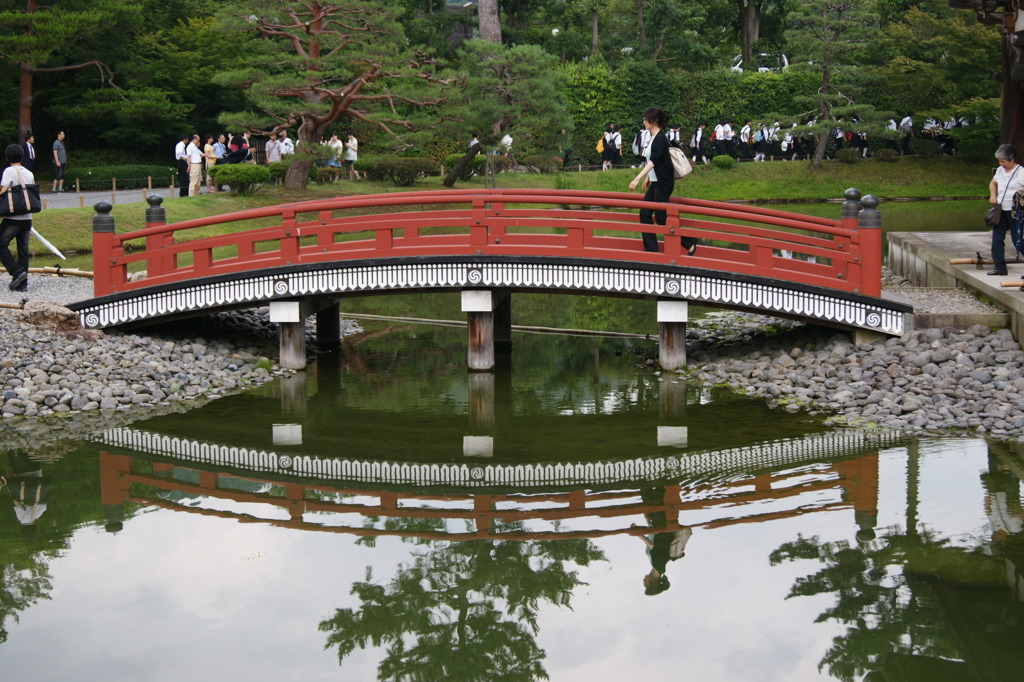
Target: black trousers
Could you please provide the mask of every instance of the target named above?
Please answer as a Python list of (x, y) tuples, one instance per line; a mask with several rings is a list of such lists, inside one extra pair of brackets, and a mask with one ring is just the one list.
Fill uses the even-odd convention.
[[(644, 196), (644, 201), (663, 203), (669, 203), (674, 186), (674, 181), (651, 182), (648, 186)], [(667, 210), (648, 209), (644, 208), (639, 210), (639, 220), (641, 224), (652, 224), (665, 225), (667, 221)], [(645, 251), (654, 252), (659, 251), (656, 233), (645, 233), (641, 234)], [(685, 250), (697, 243), (695, 238), (682, 237), (681, 241)]]
[(1005, 272), (1007, 271), (1007, 266), (1005, 254), (1005, 243), (1007, 233), (1011, 230), (1013, 219), (1013, 211), (1000, 210), (1000, 220), (998, 225), (992, 231), (991, 254), (993, 262), (994, 270)]
[(188, 195), (189, 176), (188, 169), (188, 165), (186, 161), (178, 158), (177, 163), (179, 188), (179, 197), (187, 197)]
[[(23, 272), (27, 272), (29, 265), (29, 254), (28, 247), (32, 224), (32, 220), (15, 220), (4, 218), (0, 224), (0, 261), (12, 278)], [(16, 242), (17, 258), (10, 252), (9, 245), (12, 240)]]

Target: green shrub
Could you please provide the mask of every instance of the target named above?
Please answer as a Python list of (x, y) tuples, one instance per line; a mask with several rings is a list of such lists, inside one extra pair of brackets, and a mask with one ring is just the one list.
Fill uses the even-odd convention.
[(271, 172), (267, 167), (248, 163), (224, 164), (214, 166), (211, 170), (211, 177), (219, 184), (225, 184), (229, 186), (232, 194), (243, 195), (251, 195), (260, 189), (270, 180)]
[(286, 175), (289, 163), (282, 161), (269, 163), (267, 167), (270, 173), (270, 178), (276, 180), (282, 180)]
[(417, 182), (421, 177), (436, 170), (434, 163), (426, 158), (383, 157), (372, 163), (367, 173), (368, 179), (372, 180), (390, 182), (396, 186), (402, 187), (411, 186)]
[[(486, 161), (486, 156), (482, 154), (478, 154), (464, 167), (458, 179), (461, 181), (467, 181), (474, 175), (483, 175), (485, 171)], [(443, 164), (446, 170), (453, 168), (456, 164), (465, 154), (452, 154), (443, 159)]]
[(335, 181), (342, 173), (345, 169), (341, 167), (323, 166), (313, 166), (311, 169), (311, 179), (317, 184), (328, 184)]
[(916, 138), (909, 141), (908, 150), (910, 154), (929, 157), (932, 156), (938, 156), (941, 152), (940, 144), (934, 140)]
[(893, 164), (899, 161), (899, 152), (892, 150), (887, 146), (882, 148), (878, 152), (874, 153), (873, 158), (884, 163)]
[(522, 160), (522, 164), (531, 168), (535, 168), (541, 173), (553, 173), (560, 169), (562, 165), (561, 159), (553, 156), (539, 155), (526, 156)]
[(714, 157), (711, 161), (713, 166), (721, 170), (731, 170), (735, 164), (735, 160), (730, 156), (726, 154), (721, 154)]
[(958, 149), (961, 156), (965, 158), (978, 159), (989, 159), (994, 160), (995, 145), (986, 140), (976, 139), (968, 139), (961, 141), (958, 145)]
[(854, 164), (859, 162), (861, 158), (861, 152), (859, 149), (851, 148), (843, 148), (835, 151), (835, 159), (841, 163), (850, 164)]
[(72, 164), (67, 173), (65, 179), (65, 184), (71, 186), (78, 182), (78, 187), (82, 190), (110, 190), (112, 186), (112, 179), (117, 178), (117, 189), (128, 189), (147, 188), (150, 178), (154, 186), (162, 186), (168, 184), (172, 176), (177, 176), (177, 169), (169, 166), (147, 165), (120, 165), (96, 167), (77, 167)]
[(899, 158), (899, 154), (896, 150), (889, 148), (881, 148), (874, 152), (873, 158), (879, 161), (890, 163), (898, 162)]

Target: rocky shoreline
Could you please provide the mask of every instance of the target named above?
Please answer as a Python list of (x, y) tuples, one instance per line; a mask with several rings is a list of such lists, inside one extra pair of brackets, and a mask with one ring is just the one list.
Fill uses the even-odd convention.
[[(944, 431), (1017, 438), (1024, 434), (1024, 352), (1008, 330), (993, 331), (979, 325), (966, 329), (925, 329), (870, 344), (853, 344), (848, 335), (759, 315), (723, 313), (692, 324), (688, 336), (690, 366), (677, 374), (709, 385), (725, 385), (738, 392), (759, 395), (780, 409), (826, 415), (827, 425), (898, 429), (912, 433)], [(148, 329), (146, 335), (89, 331), (78, 328), (76, 315), (54, 303), (27, 302), (24, 310), (0, 310), (0, 332), (6, 340), (0, 367), (0, 441), (15, 447), (56, 430), (83, 436), (168, 411), (191, 409), (212, 399), (258, 386), (288, 372), (275, 366), (277, 327), (269, 322), (266, 308), (212, 315), (189, 322)], [(346, 334), (360, 331), (355, 323), (347, 322)]]

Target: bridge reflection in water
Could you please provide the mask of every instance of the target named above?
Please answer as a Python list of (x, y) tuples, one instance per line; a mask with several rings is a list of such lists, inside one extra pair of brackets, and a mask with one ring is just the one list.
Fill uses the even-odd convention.
[[(656, 383), (658, 410), (601, 414), (520, 414), (513, 408), (509, 375), (479, 374), (466, 377), (465, 414), (397, 414), (390, 410), (344, 406), (343, 392), (325, 390), (308, 397), (310, 385), (302, 374), (281, 384), (277, 401), (242, 395), (220, 401), (206, 409), (224, 407), (224, 417), (197, 423), (183, 414), (149, 420), (146, 429), (117, 428), (102, 435), (102, 500), (116, 529), (123, 514), (117, 510), (127, 502), (301, 529), (366, 536), (389, 535), (436, 540), (537, 540), (648, 533), (698, 527), (708, 528), (838, 509), (852, 509), (859, 528), (867, 534), (873, 528), (877, 504), (877, 448), (897, 443), (896, 433), (857, 430), (802, 433), (770, 440), (748, 435), (736, 421), (750, 408), (747, 401), (708, 402), (709, 396), (679, 380)], [(690, 432), (689, 422), (731, 425), (714, 433)], [(331, 385), (339, 380), (335, 370), (324, 364), (317, 380)], [(584, 529), (569, 519), (590, 519), (592, 528)]]

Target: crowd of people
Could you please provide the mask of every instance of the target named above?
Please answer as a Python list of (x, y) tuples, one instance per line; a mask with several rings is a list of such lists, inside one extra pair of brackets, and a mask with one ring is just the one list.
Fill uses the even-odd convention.
[[(669, 143), (686, 150), (694, 163), (709, 163), (714, 156), (723, 155), (742, 161), (806, 160), (814, 153), (818, 140), (818, 135), (806, 131), (816, 124), (815, 120), (784, 125), (777, 120), (773, 122), (744, 119), (740, 126), (733, 118), (723, 118), (713, 126), (702, 121), (687, 136), (681, 132), (679, 124), (672, 124), (665, 134)], [(904, 154), (908, 154), (911, 140), (917, 137), (938, 142), (941, 153), (953, 154), (957, 152), (952, 129), (968, 125), (965, 119), (952, 116), (944, 122), (930, 117), (919, 127), (915, 127), (911, 111), (897, 121), (895, 117), (888, 120), (885, 127), (893, 133), (885, 136), (882, 146)], [(857, 119), (846, 122), (843, 116), (838, 116), (835, 127), (828, 132), (827, 156), (834, 156), (840, 149), (853, 148), (866, 158), (870, 152), (867, 132), (857, 129)], [(603, 171), (623, 165), (624, 139), (620, 125), (609, 123), (598, 141), (597, 150), (601, 155)], [(650, 143), (650, 132), (641, 126), (634, 135), (630, 147), (635, 161), (629, 164), (634, 167), (640, 163), (644, 148)]]
[[(261, 150), (256, 149), (248, 132), (237, 135), (221, 134), (217, 136), (207, 134), (203, 143), (198, 134), (183, 134), (175, 147), (174, 154), (178, 173), (180, 197), (197, 196), (205, 178), (206, 192), (214, 192), (213, 179), (207, 170), (213, 166), (248, 162), (268, 165), (286, 160), (295, 153), (295, 144), (290, 138), (287, 130), (281, 130), (268, 137)], [(336, 133), (331, 135), (330, 140), (321, 140), (321, 144), (328, 152), (325, 159), (317, 163), (338, 168), (347, 168), (349, 179), (359, 179), (359, 173), (353, 166), (358, 157), (358, 143), (353, 130), (346, 131), (347, 140), (343, 144)]]

